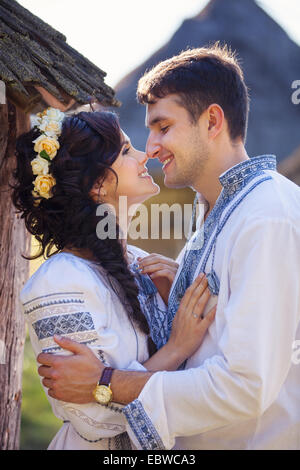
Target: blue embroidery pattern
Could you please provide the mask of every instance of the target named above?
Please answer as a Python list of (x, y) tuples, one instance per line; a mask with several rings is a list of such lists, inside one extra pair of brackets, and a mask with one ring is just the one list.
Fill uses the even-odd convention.
[(85, 302), (82, 292), (59, 292), (44, 295), (30, 300), (25, 303), (26, 309), (24, 312), (27, 317), (27, 321), (31, 324), (33, 329), (36, 334), (42, 348), (43, 352), (53, 352), (59, 350), (60, 346), (55, 343), (53, 336), (56, 334), (62, 335), (84, 344), (89, 344), (98, 341), (98, 336), (94, 324), (92, 316), (89, 311), (83, 311)]
[[(265, 174), (264, 170), (276, 170), (276, 156), (266, 156), (254, 157), (249, 160), (242, 162), (230, 169), (219, 178), (223, 188), (219, 197), (214, 207), (204, 223), (204, 241), (201, 249), (192, 249), (193, 244), (196, 240), (196, 235), (191, 243), (191, 248), (188, 252), (177, 280), (170, 294), (168, 309), (168, 338), (171, 331), (172, 322), (185, 291), (192, 283), (193, 277), (201, 259), (206, 251), (204, 260), (201, 264), (200, 271), (205, 272), (206, 264), (212, 249), (215, 247), (218, 236), (225, 225), (229, 217), (244, 198), (259, 184), (267, 180), (273, 178)], [(207, 275), (211, 292), (215, 295), (219, 293), (220, 283), (212, 264), (211, 272)], [(221, 224), (220, 223), (223, 213), (233, 199), (249, 184), (251, 180), (261, 176), (260, 180), (255, 182), (233, 205), (224, 218)], [(208, 249), (209, 241), (214, 233), (212, 241)]]
[(164, 345), (167, 339), (167, 309), (163, 310), (159, 307), (157, 297), (157, 288), (149, 277), (140, 273), (138, 269), (138, 264), (133, 262), (131, 269), (135, 276), (135, 279), (139, 289), (138, 297), (141, 307), (141, 309), (145, 316), (150, 330), (150, 335), (154, 343), (158, 349)]
[(220, 233), (225, 225), (228, 219), (236, 208), (241, 202), (255, 187), (263, 182), (271, 179), (271, 176), (263, 176), (258, 180), (238, 199), (236, 201), (230, 208), (225, 215), (222, 220), (222, 223), (220, 218), (217, 224), (217, 229), (213, 237), (213, 239), (207, 251), (200, 267), (200, 271), (204, 271), (207, 264), (208, 259), (213, 248), (213, 253), (211, 267), (211, 272), (207, 274), (208, 283), (210, 290), (214, 295), (218, 295), (220, 287), (220, 282), (217, 275), (213, 269), (214, 263), (216, 246), (217, 238)]
[(240, 163), (231, 168), (221, 175), (219, 179), (226, 192), (229, 194), (234, 194), (241, 190), (248, 184), (249, 180), (256, 176), (265, 170), (272, 170), (276, 171), (276, 157), (273, 155), (263, 155), (261, 156), (253, 157), (249, 160)]
[(32, 325), (37, 335), (39, 340), (42, 340), (54, 336), (55, 334), (64, 335), (77, 332), (82, 332), (95, 329), (92, 317), (89, 312), (78, 312), (74, 314), (61, 315), (48, 318), (44, 318), (36, 322)]
[(33, 302), (34, 302), (39, 299), (44, 299), (50, 297), (55, 296), (76, 295), (81, 295), (84, 293), (80, 292), (62, 292), (58, 293), (53, 293), (41, 296), (31, 299), (23, 304), (24, 306)]
[(131, 403), (124, 408), (123, 412), (129, 424), (137, 438), (143, 450), (165, 450), (165, 447), (162, 441), (153, 424), (148, 416), (145, 411), (140, 401), (136, 399), (136, 400)]

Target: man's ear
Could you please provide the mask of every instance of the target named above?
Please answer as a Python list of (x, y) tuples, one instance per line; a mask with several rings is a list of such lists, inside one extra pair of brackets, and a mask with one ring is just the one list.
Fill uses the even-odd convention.
[(213, 104), (208, 107), (207, 111), (208, 129), (208, 136), (210, 139), (214, 139), (221, 131), (224, 125), (225, 118), (223, 109), (217, 104)]

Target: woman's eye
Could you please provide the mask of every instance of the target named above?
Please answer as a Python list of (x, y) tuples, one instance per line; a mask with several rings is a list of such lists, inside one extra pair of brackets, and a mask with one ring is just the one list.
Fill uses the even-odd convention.
[(124, 155), (128, 154), (128, 153), (130, 149), (130, 147), (127, 147), (123, 150), (122, 154)]

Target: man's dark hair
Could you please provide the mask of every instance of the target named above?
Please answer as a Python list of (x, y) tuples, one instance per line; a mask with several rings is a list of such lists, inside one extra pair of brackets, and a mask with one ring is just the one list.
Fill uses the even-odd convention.
[(247, 88), (244, 81), (243, 73), (240, 67), (235, 53), (227, 46), (221, 46), (217, 43), (212, 46), (187, 50), (178, 55), (159, 63), (139, 80), (137, 92), (138, 101), (143, 104), (153, 104), (157, 99), (165, 97), (170, 94), (175, 94), (179, 95), (182, 106), (189, 112), (192, 122), (196, 122), (200, 116), (211, 104), (215, 103), (221, 106), (228, 124), (230, 136), (233, 141), (240, 137), (245, 141), (246, 136), (249, 108), (249, 100)]

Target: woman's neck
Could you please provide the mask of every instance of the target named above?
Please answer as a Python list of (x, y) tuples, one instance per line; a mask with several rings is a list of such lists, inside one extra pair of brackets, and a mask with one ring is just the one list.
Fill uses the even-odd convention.
[(96, 261), (95, 258), (90, 250), (82, 248), (83, 249), (79, 249), (72, 247), (65, 247), (61, 252), (65, 253), (69, 253), (84, 259), (91, 261)]

